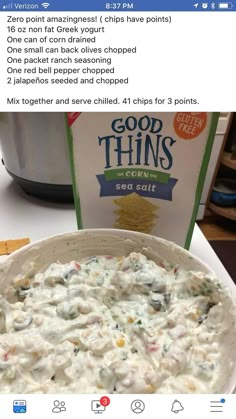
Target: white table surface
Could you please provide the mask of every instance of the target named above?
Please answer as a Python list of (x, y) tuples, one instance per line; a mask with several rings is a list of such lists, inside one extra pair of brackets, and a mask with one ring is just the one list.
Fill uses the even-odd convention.
[[(44, 237), (62, 233), (74, 231), (77, 229), (75, 211), (72, 204), (61, 204), (51, 203), (35, 198), (24, 193), (7, 173), (0, 159), (0, 240), (5, 240), (29, 237), (31, 242), (33, 242)], [(208, 242), (197, 225), (195, 225), (194, 231), (191, 243), (190, 250), (193, 254), (197, 256), (205, 262), (215, 271), (219, 278), (223, 276), (229, 276), (227, 272)], [(1, 256), (0, 261), (4, 260), (7, 257)]]

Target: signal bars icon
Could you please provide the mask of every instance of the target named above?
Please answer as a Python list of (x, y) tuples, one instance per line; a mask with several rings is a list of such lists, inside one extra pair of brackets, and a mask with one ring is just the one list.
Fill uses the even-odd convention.
[(12, 9), (13, 7), (13, 3), (8, 3), (10, 4), (4, 5), (1, 7), (4, 9)]
[(43, 8), (47, 9), (50, 5), (51, 4), (45, 2), (41, 4)]

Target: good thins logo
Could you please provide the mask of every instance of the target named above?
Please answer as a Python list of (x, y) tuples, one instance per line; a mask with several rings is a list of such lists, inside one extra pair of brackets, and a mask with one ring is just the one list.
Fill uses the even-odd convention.
[(67, 114), (68, 120), (68, 122), (69, 128), (79, 116), (82, 113), (80, 112), (68, 112)]
[(207, 122), (207, 113), (205, 112), (179, 112), (175, 114), (174, 123), (174, 129), (179, 138), (183, 139), (184, 140), (191, 140), (199, 136), (204, 130), (206, 126)]

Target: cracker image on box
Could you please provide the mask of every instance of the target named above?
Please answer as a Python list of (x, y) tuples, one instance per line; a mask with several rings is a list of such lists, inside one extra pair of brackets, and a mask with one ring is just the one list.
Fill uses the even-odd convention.
[(140, 196), (136, 193), (132, 193), (127, 195), (120, 198), (114, 200), (115, 204), (121, 208), (115, 211), (117, 217), (114, 226), (116, 228), (131, 230), (136, 231), (140, 231), (146, 233), (150, 233), (155, 225), (157, 218), (157, 212), (158, 207), (152, 204), (146, 199)]
[(218, 119), (218, 114), (203, 112), (151, 113), (139, 112), (106, 112), (100, 113), (75, 112), (65, 114), (67, 129), (78, 228), (116, 228), (137, 231), (162, 237), (187, 248), (189, 247), (198, 209)]

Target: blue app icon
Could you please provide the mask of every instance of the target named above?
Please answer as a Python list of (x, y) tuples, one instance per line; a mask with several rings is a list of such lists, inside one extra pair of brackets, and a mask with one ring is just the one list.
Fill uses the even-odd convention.
[(27, 405), (25, 400), (14, 400), (13, 403), (13, 412), (16, 413), (26, 413), (27, 409)]

